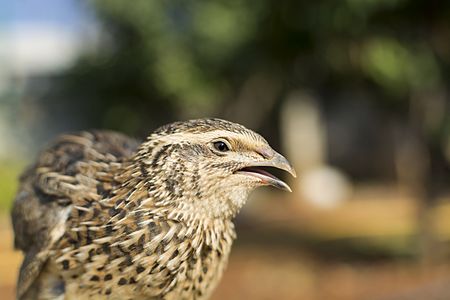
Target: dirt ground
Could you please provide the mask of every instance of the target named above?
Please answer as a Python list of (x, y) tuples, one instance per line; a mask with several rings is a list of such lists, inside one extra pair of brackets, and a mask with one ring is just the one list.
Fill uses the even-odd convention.
[[(425, 299), (438, 300), (450, 299), (450, 265), (444, 265), (430, 269), (413, 264), (403, 263), (392, 264), (386, 263), (376, 264), (318, 263), (302, 254), (280, 249), (265, 249), (249, 247), (237, 247), (231, 257), (229, 266), (218, 288), (211, 299), (216, 300), (234, 299), (239, 300), (259, 299), (264, 300), (278, 299), (291, 300), (297, 299), (316, 300), (330, 299), (341, 300), (359, 300), (364, 299), (387, 300), (414, 300)], [(1, 269), (2, 273), (0, 291), (1, 299), (8, 300), (14, 299), (14, 284), (20, 258), (19, 254), (4, 249), (5, 232), (2, 231)]]
[(13, 251), (13, 238), (8, 218), (4, 215), (0, 215), (0, 291), (1, 299), (9, 300), (10, 299), (14, 299), (14, 291), (15, 281), (17, 277), (18, 267), (22, 258), (21, 254), (17, 251)]
[[(238, 300), (264, 299), (347, 300), (373, 299), (378, 300), (415, 300), (424, 299), (439, 300), (450, 299), (450, 261), (440, 259), (438, 263), (419, 260), (413, 251), (407, 252), (412, 248), (405, 237), (415, 230), (414, 216), (417, 211), (408, 199), (378, 202), (369, 199), (362, 203), (355, 202), (333, 212), (329, 211), (315, 212), (304, 207), (297, 207), (294, 202), (283, 202), (274, 208), (272, 199), (266, 203), (263, 199), (257, 207), (250, 205), (243, 213), (243, 217), (238, 219), (238, 239), (233, 249), (228, 268), (212, 299), (217, 300), (233, 299)], [(14, 287), (21, 256), (18, 252), (12, 251), (12, 234), (7, 216), (0, 216), (0, 298), (4, 300), (14, 299)], [(433, 213), (436, 220), (433, 224), (440, 236), (444, 236), (448, 233), (447, 227), (450, 214), (450, 206), (444, 205)], [(372, 243), (347, 243), (357, 236), (365, 236), (373, 239)], [(308, 234), (316, 237), (308, 239)], [(321, 240), (317, 241), (317, 235)]]

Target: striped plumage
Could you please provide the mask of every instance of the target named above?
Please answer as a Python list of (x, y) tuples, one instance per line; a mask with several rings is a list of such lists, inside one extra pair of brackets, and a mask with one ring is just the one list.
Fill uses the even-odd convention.
[(86, 132), (61, 136), (39, 155), (36, 163), (23, 174), (12, 212), (16, 247), (22, 250), (25, 256), (20, 272), (17, 290), (17, 299), (206, 299), (217, 284), (225, 267), (235, 233), (232, 220), (254, 188), (263, 185), (271, 185), (289, 190), (286, 184), (257, 167), (272, 166), (294, 173), (287, 161), (272, 149), (262, 137), (240, 125), (219, 119), (202, 119), (169, 124), (155, 131), (142, 144), (121, 134), (106, 131)]

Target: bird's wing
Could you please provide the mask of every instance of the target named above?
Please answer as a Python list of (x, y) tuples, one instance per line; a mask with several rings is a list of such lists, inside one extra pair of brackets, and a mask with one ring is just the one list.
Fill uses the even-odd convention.
[[(124, 158), (131, 156), (138, 147), (138, 142), (121, 134), (107, 131), (94, 131), (61, 136), (39, 155), (36, 163), (23, 173), (20, 179), (20, 186), (13, 207), (11, 215), (15, 236), (15, 247), (23, 251), (25, 256), (20, 271), (17, 289), (18, 299), (21, 299), (32, 285), (42, 270), (44, 265), (48, 258), (52, 246), (64, 233), (66, 220), (76, 193), (83, 193), (83, 183), (80, 179), (80, 166), (84, 163), (89, 165), (93, 162), (104, 162), (119, 161)], [(89, 172), (87, 171), (84, 176), (89, 178)]]

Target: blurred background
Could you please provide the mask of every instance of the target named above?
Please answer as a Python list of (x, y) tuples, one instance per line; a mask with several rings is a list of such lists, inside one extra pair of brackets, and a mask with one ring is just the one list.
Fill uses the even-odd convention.
[(7, 0), (0, 2), (0, 290), (3, 299), (13, 299), (15, 279), (21, 254), (12, 250), (12, 235), (8, 213), (13, 200), (19, 172), (34, 159), (39, 148), (60, 133), (93, 128), (108, 128), (143, 138), (158, 126), (176, 120), (213, 116), (241, 123), (265, 136), (273, 146), (293, 162), (299, 176), (290, 182), (294, 192), (288, 195), (266, 188), (256, 192), (237, 220), (238, 237), (231, 256), (229, 267), (212, 299), (450, 299), (450, 68), (450, 2), (429, 0), (328, 0), (306, 1), (284, 0), (186, 0), (182, 1), (114, 0)]

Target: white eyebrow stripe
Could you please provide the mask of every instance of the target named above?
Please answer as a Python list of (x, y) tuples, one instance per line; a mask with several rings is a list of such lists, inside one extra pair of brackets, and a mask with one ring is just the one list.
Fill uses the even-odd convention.
[(226, 130), (216, 130), (212, 131), (205, 132), (199, 133), (192, 133), (188, 132), (180, 133), (176, 133), (165, 136), (161, 136), (157, 137), (165, 143), (169, 143), (174, 144), (186, 142), (192, 140), (201, 143), (207, 143), (220, 138), (224, 138), (229, 140), (233, 140), (244, 145), (253, 146), (244, 139), (247, 138), (255, 142), (256, 145), (264, 146), (268, 145), (267, 141), (259, 135), (249, 130), (238, 132), (234, 132)]
[(188, 140), (196, 140), (206, 142), (219, 138), (225, 138), (240, 139), (244, 135), (249, 136), (246, 132), (238, 133), (228, 131), (224, 130), (213, 130), (215, 131), (210, 131), (202, 133), (177, 133), (159, 137), (159, 139), (169, 143), (179, 143)]

